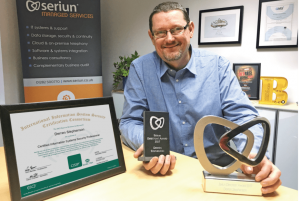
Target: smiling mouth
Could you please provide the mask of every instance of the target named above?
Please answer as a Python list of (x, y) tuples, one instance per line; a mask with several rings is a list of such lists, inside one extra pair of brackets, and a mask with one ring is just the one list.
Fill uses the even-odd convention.
[(177, 45), (165, 46), (162, 48), (171, 48), (179, 46), (179, 44), (175, 44)]

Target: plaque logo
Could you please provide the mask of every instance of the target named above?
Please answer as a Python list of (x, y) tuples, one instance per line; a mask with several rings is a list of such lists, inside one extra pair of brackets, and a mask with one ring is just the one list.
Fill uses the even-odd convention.
[[(163, 128), (164, 124), (165, 120), (164, 122), (164, 117), (158, 118), (154, 116), (151, 116), (150, 121), (150, 125), (153, 130), (156, 130), (160, 128)], [(155, 126), (153, 126), (153, 119), (155, 119), (155, 120), (154, 122)]]

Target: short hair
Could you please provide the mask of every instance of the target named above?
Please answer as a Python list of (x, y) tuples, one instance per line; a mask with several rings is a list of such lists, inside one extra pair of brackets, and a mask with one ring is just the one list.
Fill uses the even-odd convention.
[(186, 10), (182, 5), (177, 2), (163, 2), (155, 7), (151, 14), (149, 18), (149, 28), (151, 32), (152, 33), (153, 33), (152, 30), (153, 23), (152, 22), (153, 15), (160, 12), (167, 12), (173, 10), (178, 10), (182, 11), (182, 12), (187, 23), (191, 22), (188, 14)]

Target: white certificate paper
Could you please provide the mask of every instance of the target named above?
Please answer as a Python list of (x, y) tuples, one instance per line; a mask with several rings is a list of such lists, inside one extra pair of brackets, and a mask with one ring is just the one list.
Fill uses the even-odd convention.
[(19, 113), (15, 113), (10, 115), (18, 169), (21, 195), (23, 197), (49, 189), (99, 173), (114, 168), (119, 167), (119, 163), (110, 113), (109, 105), (99, 105), (95, 106), (87, 106), (63, 109), (59, 109), (29, 112)]
[(208, 38), (227, 37), (233, 37), (235, 36), (236, 22), (236, 14), (229, 14), (227, 15), (207, 16), (205, 19), (205, 27), (204, 38)]
[(283, 5), (271, 6), (267, 6), (266, 25), (265, 41), (276, 41), (283, 40), (288, 41), (286, 40), (291, 40), (292, 34), (292, 22), (293, 18), (294, 6), (293, 4), (281, 4)]
[(202, 43), (219, 42), (227, 42), (238, 41), (239, 37), (240, 14), (240, 9), (235, 9), (231, 10), (227, 10), (212, 12), (206, 12), (202, 13), (201, 21), (200, 40)]
[(298, 19), (298, 1), (290, 0), (287, 1), (277, 1), (263, 2), (261, 5), (261, 12), (260, 23), (259, 38), (258, 45), (262, 47), (267, 46), (274, 46), (297, 45)]

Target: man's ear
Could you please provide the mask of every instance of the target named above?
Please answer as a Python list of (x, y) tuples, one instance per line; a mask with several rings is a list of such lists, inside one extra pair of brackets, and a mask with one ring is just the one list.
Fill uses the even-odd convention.
[(152, 33), (149, 28), (148, 33), (148, 34), (153, 44), (154, 45), (155, 45), (154, 40), (155, 40), (153, 35), (152, 34)]
[(190, 34), (190, 38), (192, 38), (193, 37), (195, 25), (194, 25), (193, 21), (190, 21), (190, 24), (188, 28), (189, 28)]

